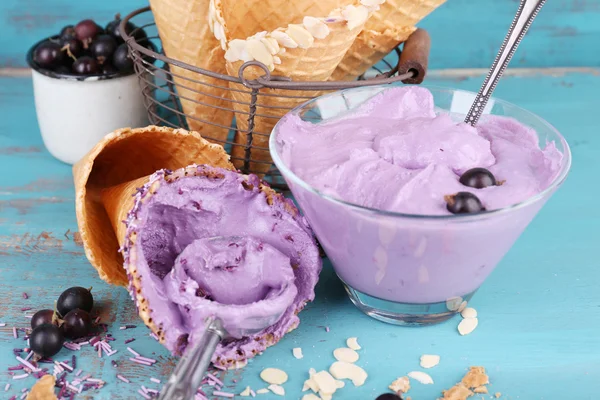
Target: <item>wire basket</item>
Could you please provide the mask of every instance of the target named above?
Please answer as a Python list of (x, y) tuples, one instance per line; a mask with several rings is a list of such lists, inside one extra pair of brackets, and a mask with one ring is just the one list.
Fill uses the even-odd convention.
[[(399, 82), (417, 84), (422, 82), (426, 73), (430, 44), (429, 35), (423, 30), (418, 28), (405, 43), (402, 51), (397, 47), (398, 62), (395, 66), (385, 60), (355, 81), (292, 81), (288, 78), (272, 75), (265, 65), (257, 61), (246, 62), (240, 68), (237, 76), (226, 75), (193, 66), (169, 57), (164, 52), (149, 6), (132, 12), (123, 19), (120, 30), (128, 46), (141, 87), (149, 119), (152, 124), (198, 131), (208, 140), (222, 145), (229, 154), (234, 165), (244, 174), (253, 173), (262, 177), (273, 187), (283, 190), (287, 190), (287, 185), (270, 159), (268, 147), (269, 129), (261, 129), (261, 126), (271, 126), (289, 110), (321, 94), (342, 89)], [(146, 31), (147, 37), (142, 44), (136, 31), (127, 33), (123, 26), (130, 21)], [(257, 69), (263, 70), (252, 79), (246, 78), (248, 70)], [(197, 108), (212, 111), (199, 116), (193, 110)]]

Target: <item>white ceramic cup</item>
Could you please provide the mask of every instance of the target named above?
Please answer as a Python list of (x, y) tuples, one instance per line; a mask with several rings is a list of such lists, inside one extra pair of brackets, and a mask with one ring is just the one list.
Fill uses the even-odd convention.
[(110, 76), (82, 77), (58, 74), (51, 71), (41, 69), (28, 57), (32, 72), (35, 102), (38, 123), (45, 146), (54, 157), (66, 163), (73, 164), (80, 160), (94, 145), (110, 132), (123, 127), (139, 127), (148, 125), (148, 117), (137, 76), (133, 74), (124, 76), (117, 74)]

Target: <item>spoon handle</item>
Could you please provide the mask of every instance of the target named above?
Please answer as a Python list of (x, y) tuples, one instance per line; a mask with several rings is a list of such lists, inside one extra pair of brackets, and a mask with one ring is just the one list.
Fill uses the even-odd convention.
[(475, 126), (482, 114), (492, 93), (520, 43), (535, 18), (547, 0), (521, 0), (519, 8), (511, 26), (505, 38), (498, 54), (470, 110), (465, 119), (465, 123)]
[(197, 345), (184, 355), (180, 360), (169, 380), (165, 385), (159, 396), (159, 400), (192, 400), (210, 364), (213, 355), (219, 343), (227, 335), (220, 320), (216, 318), (208, 321), (208, 325)]

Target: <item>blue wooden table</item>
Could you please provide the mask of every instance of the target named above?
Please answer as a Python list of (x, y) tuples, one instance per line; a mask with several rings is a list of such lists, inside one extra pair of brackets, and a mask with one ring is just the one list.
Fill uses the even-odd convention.
[[(309, 368), (325, 369), (333, 362), (332, 350), (344, 346), (346, 337), (357, 336), (363, 348), (359, 363), (370, 374), (366, 384), (359, 388), (347, 387), (335, 394), (338, 399), (371, 399), (385, 391), (391, 380), (419, 368), (419, 356), (426, 353), (441, 355), (441, 365), (429, 371), (435, 383), (427, 386), (414, 383), (410, 393), (413, 399), (433, 399), (460, 379), (469, 365), (485, 365), (491, 378), (491, 393), (501, 392), (506, 399), (596, 399), (600, 384), (600, 262), (598, 256), (600, 213), (597, 200), (600, 194), (597, 182), (600, 137), (597, 133), (600, 84), (600, 69), (559, 70), (561, 69), (510, 71), (499, 87), (497, 95), (544, 116), (564, 134), (572, 147), (574, 164), (569, 179), (538, 216), (471, 302), (480, 314), (480, 326), (469, 336), (460, 337), (456, 328), (458, 319), (427, 328), (399, 328), (372, 320), (352, 306), (329, 265), (324, 270), (317, 288), (317, 299), (301, 315), (301, 326), (242, 370), (219, 373), (229, 391), (240, 393), (248, 384), (255, 390), (265, 386), (257, 376), (264, 367), (277, 367), (287, 371), (291, 378), (285, 385), (288, 399), (298, 399)], [(100, 392), (83, 392), (96, 399), (134, 399), (141, 384), (156, 389), (149, 377), (164, 379), (174, 365), (166, 351), (148, 335), (148, 330), (140, 324), (126, 290), (103, 284), (85, 258), (77, 232), (70, 167), (53, 159), (43, 148), (36, 122), (30, 77), (0, 77), (0, 212), (0, 322), (7, 324), (0, 328), (0, 398), (7, 398), (34, 383), (33, 377), (12, 381), (5, 370), (16, 363), (11, 349), (25, 346), (22, 338), (14, 340), (11, 327), (26, 327), (29, 322), (20, 308), (49, 308), (62, 290), (71, 285), (92, 286), (102, 311), (102, 319), (115, 337), (116, 356), (99, 358), (90, 348), (77, 352), (79, 368), (108, 383)], [(475, 90), (483, 78), (481, 71), (434, 71), (428, 81), (432, 84)], [(129, 362), (124, 339), (137, 338), (130, 346), (147, 357), (158, 358), (160, 363), (150, 368)], [(302, 347), (305, 357), (299, 361), (292, 356), (292, 347)], [(128, 384), (115, 379), (118, 372), (133, 381)], [(72, 353), (64, 348), (58, 359), (67, 359)], [(135, 329), (119, 330), (125, 324), (137, 324)], [(2, 392), (5, 382), (12, 383), (9, 392)], [(111, 366), (110, 358), (120, 363), (117, 369)], [(277, 396), (265, 394), (261, 398), (269, 399)], [(29, 293), (29, 299), (23, 299), (22, 292)]]
[[(431, 400), (458, 381), (472, 364), (485, 366), (491, 378), (490, 393), (501, 392), (504, 399), (597, 399), (600, 388), (600, 261), (597, 248), (600, 243), (599, 167), (600, 52), (589, 50), (598, 48), (600, 0), (556, 0), (548, 3), (513, 62), (513, 68), (497, 89), (496, 95), (543, 116), (563, 133), (572, 147), (573, 167), (567, 182), (552, 198), (470, 303), (479, 311), (479, 328), (464, 338), (457, 333), (458, 317), (441, 325), (424, 328), (401, 328), (380, 323), (362, 314), (351, 305), (329, 265), (325, 266), (318, 286), (316, 301), (302, 312), (300, 327), (241, 370), (219, 373), (227, 391), (239, 393), (248, 385), (255, 390), (265, 387), (258, 375), (264, 367), (277, 367), (289, 372), (285, 399), (299, 399), (308, 368), (325, 369), (333, 362), (332, 350), (344, 346), (346, 337), (356, 336), (362, 346), (359, 363), (370, 375), (365, 385), (357, 389), (349, 385), (336, 393), (334, 399), (375, 399), (396, 378), (418, 369), (420, 354), (440, 354), (442, 363), (430, 371), (434, 385), (414, 384), (409, 393), (414, 400)], [(65, 348), (57, 358), (64, 361), (76, 353), (79, 369), (107, 383), (102, 390), (85, 392), (77, 398), (118, 399), (138, 398), (140, 384), (155, 390), (159, 387), (148, 378), (166, 379), (175, 362), (141, 324), (126, 290), (104, 284), (86, 260), (77, 231), (71, 169), (52, 158), (43, 147), (36, 121), (30, 75), (24, 67), (24, 53), (33, 42), (58, 30), (64, 25), (90, 16), (106, 22), (118, 10), (124, 11), (147, 5), (144, 0), (71, 1), (3, 0), (0, 4), (0, 162), (0, 304), (0, 340), (0, 399), (7, 399), (35, 383), (33, 377), (13, 381), (6, 368), (18, 364), (11, 349), (24, 347), (23, 333), (15, 340), (11, 328), (29, 326), (23, 308), (50, 308), (62, 290), (72, 285), (92, 286), (101, 314), (101, 321), (109, 325), (117, 355), (100, 358), (89, 348), (73, 353)], [(480, 0), (451, 0), (422, 25), (431, 31), (433, 43), (429, 84), (476, 90), (485, 76), (481, 68), (488, 66), (510, 22), (517, 1)], [(151, 368), (131, 363), (124, 340), (135, 338), (129, 345), (144, 356), (159, 359)], [(305, 358), (298, 360), (292, 356), (292, 347), (302, 347)], [(116, 379), (117, 372), (131, 380), (129, 384)], [(120, 330), (125, 324), (136, 324), (136, 328)], [(281, 398), (267, 393), (257, 398)], [(12, 386), (4, 393), (6, 382)]]

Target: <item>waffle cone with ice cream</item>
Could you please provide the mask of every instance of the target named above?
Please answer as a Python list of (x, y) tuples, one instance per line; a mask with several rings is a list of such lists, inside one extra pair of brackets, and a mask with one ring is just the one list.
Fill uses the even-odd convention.
[[(232, 169), (228, 156), (221, 146), (209, 143), (197, 133), (163, 127), (150, 126), (143, 128), (132, 129), (126, 128), (110, 133), (73, 167), (76, 195), (76, 212), (79, 229), (87, 258), (97, 270), (101, 278), (109, 283), (124, 286), (128, 284), (127, 274), (123, 268), (123, 259), (118, 250), (122, 243), (123, 227), (120, 223), (133, 204), (131, 195), (149, 175), (162, 168), (177, 169), (193, 163), (202, 163)], [(119, 202), (109, 199), (112, 215), (107, 214), (101, 193), (109, 188), (122, 184), (129, 185), (123, 192), (130, 191), (129, 195), (119, 196)]]
[[(231, 76), (238, 76), (239, 70), (244, 62), (255, 60), (264, 64), (273, 75), (290, 78), (294, 81), (327, 81), (335, 69), (362, 30), (371, 12), (382, 0), (371, 2), (376, 4), (367, 7), (357, 1), (343, 2), (320, 2), (316, 0), (303, 3), (304, 7), (296, 7), (305, 15), (280, 16), (254, 28), (254, 34), (249, 37), (242, 37), (251, 31), (247, 28), (240, 28), (239, 17), (234, 18), (226, 11), (232, 7), (242, 7), (233, 0), (214, 0), (210, 20), (213, 30), (227, 47), (225, 56), (227, 71)], [(232, 162), (239, 168), (243, 168), (247, 149), (252, 144), (252, 161), (249, 166), (251, 171), (262, 174), (268, 171), (272, 164), (268, 148), (269, 135), (276, 122), (290, 109), (319, 94), (313, 90), (299, 91), (262, 89), (258, 96), (251, 144), (248, 137), (249, 127), (248, 120), (252, 94), (249, 88), (241, 84), (231, 83), (238, 130), (232, 152)], [(265, 74), (263, 70), (249, 67), (244, 74), (244, 79), (254, 79)], [(275, 2), (265, 2), (261, 10), (267, 15), (271, 15)], [(323, 15), (325, 5), (332, 7)], [(270, 28), (278, 26), (269, 32), (262, 26)], [(233, 22), (230, 26), (226, 16)]]
[[(300, 323), (297, 315), (314, 296), (314, 290), (321, 267), (318, 249), (309, 227), (291, 202), (261, 183), (257, 177), (236, 173), (223, 147), (208, 142), (194, 132), (149, 126), (141, 129), (124, 129), (111, 133), (74, 167), (77, 221), (87, 257), (102, 279), (110, 283), (127, 286), (136, 303), (140, 317), (162, 343), (175, 354), (182, 354), (190, 343), (197, 341), (204, 329), (203, 319), (210, 314), (229, 322), (261, 317), (274, 308), (283, 316), (273, 325), (253, 336), (239, 338), (219, 346), (212, 362), (225, 367), (239, 367), (247, 360), (277, 342)], [(261, 270), (270, 261), (275, 271), (284, 270), (289, 288), (280, 292), (288, 296), (283, 299), (274, 296), (245, 303), (223, 302), (223, 298), (243, 291), (228, 284), (225, 290), (211, 292), (211, 281), (203, 288), (189, 276), (170, 291), (169, 280), (184, 272), (179, 269), (190, 254), (205, 260), (211, 260), (211, 253), (198, 252), (194, 246), (199, 242), (202, 249), (210, 249), (206, 242), (220, 236), (249, 245), (247, 252), (257, 257), (264, 255), (265, 260), (251, 264)], [(265, 273), (266, 278), (242, 279), (255, 287), (272, 284), (273, 274)], [(183, 307), (180, 302), (200, 302), (189, 308)], [(199, 269), (200, 273), (210, 277), (211, 269)], [(228, 263), (224, 272), (232, 277)], [(247, 270), (241, 265), (237, 271), (242, 274)], [(232, 239), (245, 234), (249, 239)], [(185, 263), (191, 269), (198, 263)], [(183, 295), (179, 292), (183, 284), (186, 288)], [(220, 260), (223, 253), (217, 253), (215, 259)], [(176, 323), (187, 318), (189, 323)]]
[[(223, 61), (224, 49), (210, 30), (207, 20), (209, 0), (149, 0), (164, 51), (166, 56), (189, 65), (218, 73), (226, 74), (225, 66)], [(207, 140), (221, 144), (227, 140), (233, 118), (232, 105), (227, 96), (227, 83), (218, 79), (170, 64), (170, 70), (189, 129), (201, 133)]]
[(374, 12), (365, 25), (364, 29), (358, 36), (332, 75), (330, 80), (353, 80), (364, 74), (367, 70), (380, 61), (401, 43), (405, 42), (416, 29), (416, 24), (445, 2), (445, 0), (388, 0), (380, 5), (379, 9)]

